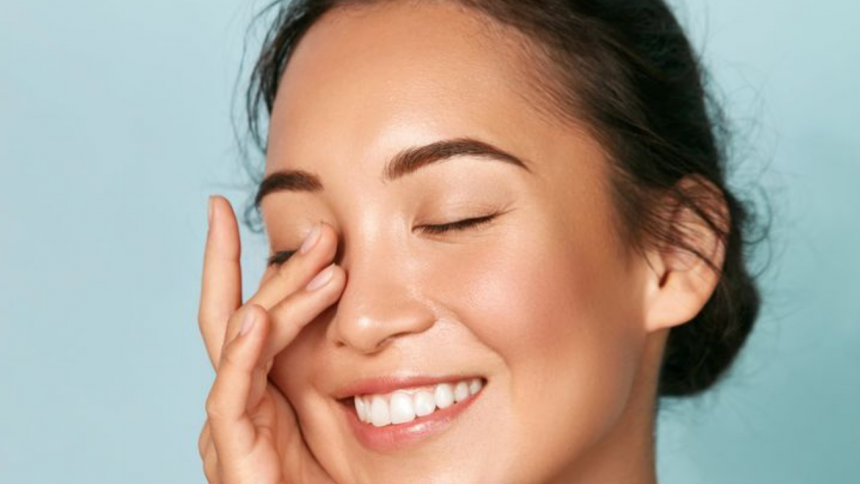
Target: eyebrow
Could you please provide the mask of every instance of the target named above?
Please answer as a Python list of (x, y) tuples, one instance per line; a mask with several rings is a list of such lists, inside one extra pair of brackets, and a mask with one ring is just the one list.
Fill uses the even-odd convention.
[[(530, 163), (486, 142), (470, 138), (459, 138), (435, 142), (427, 145), (405, 149), (396, 154), (384, 167), (382, 177), (384, 182), (397, 180), (434, 163), (462, 156), (469, 156), (481, 159), (509, 163), (524, 169), (531, 173)], [(325, 190), (322, 182), (317, 175), (303, 170), (281, 170), (273, 173), (264, 178), (258, 188), (254, 203), (258, 210), (264, 197), (270, 194), (283, 191), (312, 193)]]

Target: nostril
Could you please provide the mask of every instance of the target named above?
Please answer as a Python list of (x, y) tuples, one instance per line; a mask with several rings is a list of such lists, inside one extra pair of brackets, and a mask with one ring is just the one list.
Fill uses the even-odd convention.
[[(418, 294), (405, 283), (406, 275), (401, 272), (382, 270), (368, 254), (367, 259), (355, 260), (351, 269), (343, 271), (345, 279), (343, 290), (338, 299), (332, 306), (333, 314), (326, 331), (326, 337), (332, 346), (342, 349), (347, 347), (359, 353), (367, 355), (383, 351), (394, 340), (424, 332), (432, 327), (437, 318), (432, 306), (425, 296)], [(340, 264), (349, 264), (346, 256)], [(345, 253), (339, 250), (339, 257)], [(363, 257), (368, 252), (361, 252)]]

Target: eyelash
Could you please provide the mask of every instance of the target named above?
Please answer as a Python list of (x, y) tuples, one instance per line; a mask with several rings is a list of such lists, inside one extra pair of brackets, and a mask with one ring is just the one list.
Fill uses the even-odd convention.
[(267, 265), (270, 266), (280, 265), (284, 263), (293, 255), (298, 251), (279, 251), (267, 258)]
[(437, 235), (452, 231), (460, 231), (476, 227), (488, 223), (498, 216), (498, 213), (462, 220), (444, 224), (434, 225), (430, 225), (420, 226), (425, 233)]
[[(434, 225), (425, 225), (420, 227), (424, 232), (433, 235), (438, 235), (454, 231), (462, 231), (480, 226), (489, 223), (499, 215), (499, 213), (495, 213), (489, 215), (456, 221), (450, 223)], [(267, 262), (269, 266), (276, 265), (280, 265), (284, 263), (293, 255), (298, 251), (281, 251), (274, 254), (268, 258)]]

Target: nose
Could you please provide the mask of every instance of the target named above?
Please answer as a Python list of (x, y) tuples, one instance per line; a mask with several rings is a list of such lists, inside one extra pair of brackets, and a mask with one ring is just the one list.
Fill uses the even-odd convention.
[(421, 294), (420, 278), (417, 273), (419, 267), (405, 255), (398, 256), (378, 243), (373, 248), (352, 253), (351, 261), (343, 258), (341, 264), (347, 275), (346, 285), (338, 302), (336, 312), (327, 329), (327, 338), (338, 347), (346, 347), (363, 354), (377, 353), (396, 339), (421, 333), (432, 327), (436, 318), (432, 309)]

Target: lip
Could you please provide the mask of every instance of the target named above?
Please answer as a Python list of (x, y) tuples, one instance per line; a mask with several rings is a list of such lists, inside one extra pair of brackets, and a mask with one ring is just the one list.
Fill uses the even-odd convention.
[[(453, 376), (451, 377), (388, 377), (363, 380), (350, 385), (339, 392), (340, 398), (348, 424), (358, 441), (367, 448), (379, 452), (391, 452), (411, 446), (441, 434), (453, 425), (456, 419), (484, 394), (487, 384), (487, 378), (475, 376)], [(358, 417), (352, 397), (356, 395), (379, 394), (388, 393), (400, 389), (454, 382), (470, 378), (480, 378), (484, 384), (481, 391), (444, 409), (438, 409), (431, 414), (406, 423), (377, 427), (360, 421)]]

